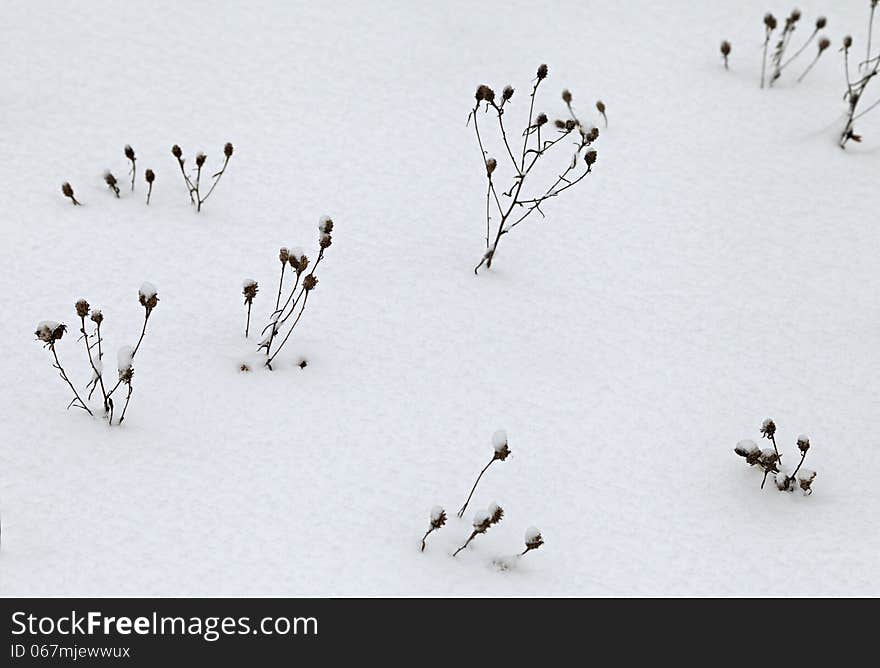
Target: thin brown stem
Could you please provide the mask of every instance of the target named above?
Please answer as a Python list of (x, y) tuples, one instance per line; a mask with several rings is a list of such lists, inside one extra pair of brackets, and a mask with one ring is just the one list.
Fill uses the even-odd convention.
[(299, 321), (305, 309), (310, 291), (305, 291), (305, 295), (300, 311), (286, 335), (279, 345), (274, 353), (265, 361), (265, 366), (272, 370), (271, 364), (274, 359), (281, 350), (289, 338)]
[(252, 302), (248, 301), (247, 317), (246, 324), (246, 330), (245, 334), (246, 338), (248, 337), (249, 333), (249, 327), (251, 312)]
[(465, 511), (480, 480), (482, 476), (495, 460), (494, 457), (482, 470), (478, 476), (468, 496), (466, 501), (462, 507), (457, 514), (459, 518), (463, 517)]
[(128, 385), (128, 389), (125, 402), (122, 413), (117, 424), (117, 425), (121, 425), (124, 420), (126, 410), (129, 404), (130, 398), (132, 394), (133, 389), (130, 381), (126, 384)]
[(103, 402), (105, 413), (108, 410), (107, 395), (103, 380), (103, 369), (99, 371), (93, 359), (85, 327), (85, 316), (81, 316), (81, 330), (85, 344), (89, 361), (97, 380), (97, 384), (99, 384), (102, 392)]
[(466, 548), (471, 541), (478, 535), (478, 531), (473, 531), (470, 536), (465, 543), (454, 552), (452, 556), (454, 557), (461, 551)]
[(83, 409), (91, 416), (93, 416), (92, 412), (81, 398), (76, 389), (68, 377), (60, 362), (53, 342), (48, 345), (53, 355), (55, 362), (54, 366), (59, 372), (60, 377), (67, 383), (73, 393), (75, 398), (71, 403), (72, 406), (74, 402), (79, 402), (79, 407)]

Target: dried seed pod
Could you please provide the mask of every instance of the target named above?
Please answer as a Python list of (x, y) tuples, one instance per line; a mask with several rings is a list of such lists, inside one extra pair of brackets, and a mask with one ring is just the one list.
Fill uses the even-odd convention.
[(564, 89), (561, 95), (562, 99), (566, 104), (570, 104), (572, 101), (572, 96), (571, 92), (567, 89)]
[(591, 149), (584, 154), (584, 159), (588, 167), (592, 167), (592, 165), (596, 163), (597, 159), (597, 153), (595, 149)]
[(827, 20), (825, 16), (820, 16), (816, 21), (815, 28), (817, 31), (825, 28), (827, 24)]
[(198, 153), (195, 160), (196, 164), (198, 167), (202, 167), (204, 164), (206, 160), (206, 155), (203, 153)]
[(497, 166), (497, 161), (493, 158), (489, 158), (486, 162), (486, 167), (487, 175), (490, 177), (495, 170)]
[(282, 264), (287, 263), (290, 257), (290, 253), (287, 247), (281, 247), (279, 251), (279, 260)]
[(544, 80), (548, 75), (548, 66), (545, 64), (541, 64), (537, 70), (537, 76), (538, 80)]
[(88, 303), (85, 299), (81, 299), (76, 302), (75, 307), (78, 316), (83, 319), (89, 315), (90, 307)]
[(308, 274), (303, 280), (303, 287), (307, 292), (313, 290), (316, 286), (319, 280), (312, 274)]
[(153, 183), (155, 179), (155, 175), (152, 169), (147, 169), (145, 172), (145, 179), (148, 184), (152, 184)]
[(129, 144), (124, 147), (124, 154), (127, 159), (133, 162), (136, 160), (135, 153), (133, 149)]
[(228, 142), (227, 142), (224, 147), (224, 154), (227, 159), (232, 157), (231, 156), (233, 155), (234, 148), (232, 143)]
[(524, 536), (526, 548), (525, 552), (522, 554), (531, 550), (538, 549), (544, 542), (540, 531), (535, 527), (529, 527), (526, 531)]
[(90, 318), (96, 325), (100, 326), (103, 320), (103, 315), (101, 309), (93, 309)]
[(535, 120), (535, 126), (540, 127), (544, 125), (548, 122), (548, 117), (543, 113), (539, 113)]
[(852, 38), (850, 35), (846, 35), (843, 39), (843, 49), (847, 49), (851, 47), (853, 42)]
[(810, 447), (810, 441), (808, 436), (804, 435), (799, 435), (797, 439), (797, 447), (802, 453), (806, 453)]
[(182, 151), (178, 144), (174, 144), (171, 150), (171, 151), (174, 157), (178, 159), (180, 159), (182, 155)]
[(513, 86), (508, 85), (503, 89), (502, 96), (502, 100), (505, 102), (511, 99), (514, 93)]
[(772, 13), (766, 13), (763, 20), (767, 29), (771, 31), (777, 27), (777, 21)]
[(830, 40), (826, 37), (822, 37), (818, 43), (818, 49), (819, 53), (820, 53), (827, 49), (831, 44)]
[(508, 444), (508, 438), (505, 430), (498, 430), (493, 434), (492, 441), (494, 452), (493, 461), (497, 459), (503, 461), (511, 454)]

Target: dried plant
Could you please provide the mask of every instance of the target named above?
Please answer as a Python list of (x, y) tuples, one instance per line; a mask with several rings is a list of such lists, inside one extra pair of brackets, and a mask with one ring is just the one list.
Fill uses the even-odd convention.
[(480, 472), (465, 502), (457, 514), (459, 518), (463, 516), (480, 480), (489, 467), (496, 461), (505, 461), (511, 452), (508, 446), (507, 433), (503, 430), (499, 430), (494, 433), (492, 441), (493, 445), (493, 457), (487, 465)]
[(872, 57), (871, 46), (873, 22), (878, 0), (871, 0), (868, 31), (868, 49), (866, 58), (859, 66), (858, 70), (859, 76), (855, 79), (851, 78), (850, 70), (849, 53), (853, 43), (851, 36), (845, 36), (843, 44), (843, 48), (847, 89), (844, 95), (844, 99), (847, 104), (847, 119), (839, 140), (839, 146), (845, 149), (848, 141), (861, 142), (862, 136), (855, 133), (854, 126), (857, 120), (880, 105), (880, 97), (864, 109), (858, 108), (864, 97), (867, 86), (880, 72), (880, 51)]
[(146, 204), (149, 205), (154, 181), (155, 177), (153, 170), (149, 168), (145, 170), (145, 180), (148, 185), (148, 189), (146, 197)]
[[(266, 353), (265, 367), (272, 370), (272, 362), (288, 340), (301, 319), (311, 294), (318, 282), (315, 272), (323, 259), (325, 252), (332, 244), (333, 220), (328, 216), (322, 216), (318, 223), (319, 237), (319, 250), (317, 258), (307, 274), (306, 270), (310, 267), (310, 259), (299, 249), (289, 250), (285, 247), (280, 249), (278, 255), (281, 266), (279, 284), (275, 308), (262, 332), (263, 337), (257, 349)], [(288, 263), (296, 276), (288, 290), (286, 299), (282, 302), (285, 282), (285, 270)], [(294, 318), (282, 340), (273, 350), (273, 344), (290, 318)]]
[(487, 511), (480, 511), (476, 513), (473, 522), (474, 529), (465, 543), (454, 552), (452, 556), (454, 557), (461, 551), (466, 548), (477, 535), (485, 533), (490, 527), (500, 522), (503, 517), (504, 511), (498, 504), (492, 502), (489, 506)]
[(243, 289), (244, 303), (247, 307), (247, 315), (245, 335), (247, 338), (249, 334), (249, 324), (250, 320), (252, 303), (258, 291), (258, 282), (252, 279), (246, 279), (243, 284)]
[(729, 69), (728, 58), (731, 52), (731, 43), (725, 39), (721, 44), (720, 49), (723, 59), (725, 69)]
[(447, 518), (445, 511), (441, 506), (434, 506), (431, 511), (429, 528), (421, 540), (421, 551), (423, 552), (426, 547), (426, 540), (429, 534), (445, 525)]
[(131, 163), (130, 176), (131, 174), (131, 190), (133, 193), (135, 188), (136, 168), (136, 158), (135, 153), (133, 149), (129, 144), (124, 147), (124, 155)]
[(64, 182), (61, 189), (64, 196), (70, 199), (73, 205), (80, 205), (80, 202), (75, 198), (73, 189), (69, 182)]
[(524, 537), (526, 548), (519, 556), (521, 557), (530, 551), (540, 548), (544, 543), (541, 533), (536, 527), (529, 527), (526, 531)]
[(104, 180), (110, 190), (114, 192), (116, 198), (120, 198), (120, 191), (117, 180), (113, 174), (109, 171), (106, 171), (104, 175)]
[(802, 467), (807, 453), (810, 448), (810, 442), (808, 436), (800, 435), (797, 439), (797, 446), (801, 454), (801, 460), (793, 471), (782, 466), (782, 458), (775, 441), (776, 425), (770, 418), (763, 422), (761, 429), (762, 437), (771, 441), (773, 447), (761, 449), (753, 440), (746, 439), (738, 442), (734, 450), (737, 454), (745, 459), (747, 464), (751, 466), (758, 466), (764, 473), (761, 488), (763, 489), (769, 474), (774, 474), (774, 483), (779, 491), (793, 491), (797, 483), (806, 496), (812, 493), (811, 485), (816, 476), (816, 472)]
[[(86, 300), (80, 299), (75, 304), (76, 313), (81, 323), (80, 330), (92, 376), (85, 389), (90, 389), (88, 400), (100, 388), (104, 412), (110, 425), (114, 425), (114, 404), (112, 396), (121, 385), (126, 385), (127, 393), (125, 403), (117, 424), (122, 424), (132, 394), (133, 362), (136, 353), (145, 335), (147, 322), (158, 301), (157, 291), (150, 283), (144, 283), (139, 291), (139, 301), (145, 310), (144, 322), (140, 337), (134, 348), (126, 346), (120, 349), (117, 357), (118, 381), (108, 392), (104, 381), (103, 360), (103, 340), (101, 329), (104, 317), (100, 310), (92, 308)], [(35, 335), (52, 353), (54, 362), (53, 366), (71, 390), (74, 396), (67, 408), (75, 406), (84, 410), (90, 415), (94, 415), (93, 411), (82, 398), (61, 363), (55, 346), (67, 330), (67, 325), (52, 321), (42, 321), (36, 328)], [(86, 317), (94, 324), (95, 328), (91, 334), (87, 330)]]
[(765, 31), (765, 39), (763, 47), (763, 54), (761, 76), (761, 87), (763, 90), (765, 83), (766, 64), (768, 47), (773, 31), (777, 28), (777, 21), (772, 13), (766, 13), (763, 20)]
[[(769, 81), (771, 88), (780, 77), (783, 71), (803, 53), (827, 24), (827, 18), (821, 15), (814, 24), (814, 28), (806, 40), (794, 54), (787, 58), (785, 56), (797, 26), (802, 16), (798, 9), (793, 9), (785, 21), (780, 35), (776, 43), (771, 59), (771, 75)], [(764, 88), (767, 49), (771, 36), (777, 25), (775, 17), (769, 13), (764, 16), (765, 33), (764, 54), (764, 59), (762, 64), (761, 87)], [(830, 44), (830, 40), (822, 36), (818, 42), (818, 49), (815, 57), (796, 81), (800, 82), (812, 68)], [(725, 55), (725, 66), (727, 60)]]
[[(554, 139), (542, 140), (542, 132), (550, 133), (548, 117), (545, 113), (535, 114), (535, 99), (540, 85), (548, 77), (548, 67), (542, 64), (538, 69), (536, 79), (531, 91), (528, 120), (522, 133), (523, 145), (515, 157), (504, 121), (505, 110), (515, 92), (511, 86), (504, 87), (499, 102), (494, 91), (488, 85), (480, 85), (475, 92), (476, 103), (467, 120), (473, 122), (487, 183), (486, 198), (486, 250), (474, 271), (476, 275), (481, 267), (491, 268), (501, 238), (537, 210), (542, 215), (541, 205), (547, 200), (555, 197), (583, 180), (592, 170), (597, 158), (596, 150), (586, 150), (599, 136), (598, 128), (583, 126), (574, 113), (572, 106), (572, 94), (566, 89), (562, 94), (570, 119), (554, 121), (555, 135)], [(535, 165), (550, 149), (571, 137), (578, 138), (572, 143), (575, 148), (571, 158), (554, 183), (541, 194), (533, 197), (524, 195), (523, 188)], [(504, 161), (510, 160), (514, 174), (510, 188), (500, 194), (493, 177), (499, 162), (487, 153), (480, 132), (478, 119), (481, 111), (493, 112), (506, 155)], [(493, 202), (498, 211), (497, 228), (493, 235), (491, 213)], [(573, 175), (583, 163), (584, 171), (577, 176)]]
[(197, 212), (201, 210), (203, 204), (210, 196), (222, 177), (233, 154), (234, 148), (232, 144), (227, 141), (223, 150), (225, 158), (221, 169), (212, 175), (213, 182), (207, 192), (202, 196), (201, 174), (207, 158), (204, 153), (197, 153), (195, 160), (195, 175), (191, 178), (186, 172), (182, 150), (176, 143), (172, 148), (172, 155), (177, 159), (181, 173), (184, 179), (192, 204), (196, 206)]

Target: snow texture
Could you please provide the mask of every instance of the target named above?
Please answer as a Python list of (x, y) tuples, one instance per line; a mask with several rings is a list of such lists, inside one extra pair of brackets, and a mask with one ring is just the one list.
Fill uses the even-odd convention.
[[(765, 0), (555, 1), (538, 11), (533, 0), (362, 1), (225, 3), (156, 1), (104, 5), (22, 0), (4, 3), (0, 34), (4, 52), (0, 179), (4, 194), (0, 283), (14, 287), (14, 316), (0, 319), (0, 377), (0, 512), (3, 518), (0, 595), (880, 595), (880, 485), (852, 485), (853, 466), (871, 480), (880, 468), (880, 277), (877, 173), (880, 169), (880, 109), (858, 121), (863, 142), (838, 149), (844, 82), (838, 42), (848, 32), (864, 46), (868, 3), (798, 0), (806, 22), (825, 12), (833, 44), (800, 85), (797, 61), (771, 90), (758, 89)], [(485, 248), (485, 172), (468, 115), (478, 83), (517, 88), (504, 114), (509, 131), (519, 132), (527, 114), (529, 86), (541, 61), (551, 67), (537, 106), (552, 118), (566, 114), (559, 92), (570, 87), (576, 113), (585, 120), (600, 97), (607, 104), (593, 174), (505, 236), (491, 269), (473, 276)], [(164, 288), (140, 349), (137, 391), (120, 428), (66, 406), (72, 397), (28, 324), (47, 318), (74, 323), (76, 298), (102, 302), (107, 346), (138, 340), (145, 312), (131, 294), (145, 276)], [(254, 350), (276, 296), (269, 286), (254, 299), (251, 338), (245, 340), (240, 278), (278, 285), (278, 247), (299, 244), (317, 258), (317, 218), (331, 210), (336, 227), (305, 315), (269, 373)], [(503, 497), (506, 520), (479, 539), (468, 559), (449, 558), (473, 528), (453, 513), (423, 554), (417, 548), (429, 502), (459, 508), (486, 459), (487, 438), (502, 423), (515, 441), (517, 459), (491, 466), (473, 494), (474, 509)], [(780, 494), (730, 450), (739, 437), (756, 435), (765, 416), (773, 415), (784, 460), (796, 460), (795, 434), (807, 430), (812, 444), (806, 463), (821, 472), (810, 497)], [(219, 167), (226, 140), (237, 147), (222, 180), (200, 213), (195, 213), (169, 147), (178, 142), (190, 162), (200, 149)], [(522, 530), (534, 522), (555, 539), (504, 574), (491, 569), (491, 556), (521, 552)], [(55, 346), (70, 378), (83, 389), (92, 371), (74, 329)], [(120, 200), (101, 181), (104, 168), (125, 176), (127, 142), (139, 156), (135, 193), (121, 176)], [(557, 159), (535, 174), (535, 189), (552, 182), (570, 156), (562, 146)], [(500, 176), (507, 166), (487, 115), (480, 125)], [(150, 206), (145, 205), (145, 168), (156, 172)], [(728, 72), (718, 51), (722, 38), (733, 42)], [(767, 568), (793, 577), (755, 580)], [(69, 180), (82, 207), (61, 195)], [(89, 404), (101, 414), (100, 392)]]

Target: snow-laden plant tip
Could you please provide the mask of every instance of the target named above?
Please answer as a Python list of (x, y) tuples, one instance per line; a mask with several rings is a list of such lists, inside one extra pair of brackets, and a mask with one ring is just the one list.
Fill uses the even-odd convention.
[[(75, 406), (94, 416), (93, 408), (89, 404), (95, 392), (100, 390), (102, 415), (113, 426), (115, 405), (113, 399), (115, 392), (123, 385), (126, 389), (126, 398), (116, 425), (122, 424), (133, 392), (134, 358), (145, 336), (148, 321), (159, 300), (155, 286), (145, 282), (139, 290), (138, 299), (144, 310), (144, 318), (141, 333), (135, 346), (122, 346), (117, 353), (117, 381), (108, 391), (109, 382), (105, 382), (104, 363), (104, 340), (101, 328), (104, 321), (103, 311), (91, 307), (85, 299), (78, 300), (75, 305), (76, 314), (80, 322), (80, 336), (76, 341), (82, 341), (92, 374), (90, 381), (86, 384), (83, 394), (88, 390), (88, 396), (84, 399), (62, 365), (56, 346), (68, 329), (67, 325), (54, 321), (42, 321), (36, 326), (35, 335), (52, 354), (53, 366), (74, 395), (67, 407)], [(93, 329), (89, 333), (86, 318), (92, 323)]]
[(199, 152), (195, 158), (195, 167), (192, 176), (186, 173), (185, 160), (181, 147), (177, 144), (173, 145), (171, 152), (177, 161), (192, 203), (196, 208), (196, 212), (200, 211), (204, 202), (210, 197), (226, 170), (234, 151), (232, 143), (227, 142), (223, 148), (224, 160), (220, 169), (210, 177), (213, 181), (206, 193), (202, 195), (202, 172), (207, 159), (205, 153)]
[[(286, 246), (279, 249), (280, 275), (275, 304), (268, 323), (260, 333), (263, 337), (258, 346), (258, 351), (264, 352), (266, 357), (264, 366), (272, 371), (272, 362), (287, 342), (301, 319), (311, 294), (318, 283), (315, 272), (322, 261), (326, 251), (332, 244), (333, 220), (328, 216), (321, 216), (318, 226), (319, 236), (318, 240), (319, 248), (317, 259), (312, 264), (302, 249), (296, 248), (290, 251)], [(250, 314), (250, 305), (256, 293), (256, 281), (250, 289), (246, 280), (243, 290), (246, 305)], [(290, 319), (294, 318), (280, 341), (273, 349), (273, 345)], [(303, 369), (307, 364), (304, 359), (297, 364)], [(285, 288), (285, 276), (293, 275), (293, 280), (288, 279)], [(288, 266), (292, 269), (289, 275), (285, 273)], [(253, 294), (248, 301), (249, 289)]]
[[(522, 146), (514, 152), (513, 139), (508, 137), (504, 116), (514, 95), (514, 88), (509, 85), (503, 89), (499, 101), (494, 90), (486, 85), (479, 85), (475, 95), (476, 103), (468, 118), (468, 124), (472, 119), (487, 182), (486, 191), (486, 250), (473, 273), (478, 274), (480, 267), (491, 268), (501, 238), (536, 211), (545, 216), (541, 206), (546, 200), (557, 196), (580, 182), (590, 173), (597, 160), (597, 152), (589, 147), (599, 136), (599, 128), (581, 123), (573, 111), (571, 91), (565, 89), (560, 93), (570, 118), (556, 120), (551, 123), (545, 113), (535, 114), (536, 95), (541, 84), (548, 76), (548, 66), (542, 63), (537, 70), (536, 78), (531, 90), (528, 119), (522, 134)], [(527, 195), (523, 189), (536, 164), (555, 146), (564, 143), (574, 146), (574, 150), (555, 182), (540, 194)], [(493, 114), (503, 146), (502, 162), (510, 162), (513, 172), (512, 183), (505, 192), (496, 187), (498, 160), (490, 156), (484, 145), (479, 126), (480, 111)], [(607, 122), (604, 103), (600, 101), (595, 105)], [(493, 204), (497, 212), (496, 229), (492, 232), (492, 216)], [(565, 142), (571, 138), (575, 138), (574, 142)]]
[(872, 57), (872, 31), (878, 0), (871, 0), (867, 36), (867, 48), (865, 60), (860, 63), (856, 69), (857, 78), (853, 79), (851, 75), (850, 50), (853, 44), (852, 37), (848, 35), (844, 38), (842, 51), (844, 55), (845, 72), (847, 83), (847, 89), (843, 96), (847, 106), (847, 120), (839, 140), (840, 147), (845, 148), (848, 141), (861, 142), (862, 136), (855, 133), (854, 128), (855, 121), (880, 105), (880, 97), (867, 107), (860, 110), (859, 106), (864, 97), (867, 86), (880, 72), (880, 48)]
[(801, 459), (794, 471), (782, 465), (782, 456), (778, 450), (775, 438), (776, 426), (773, 420), (768, 418), (762, 424), (761, 430), (762, 436), (771, 442), (772, 447), (761, 448), (752, 440), (747, 439), (739, 441), (735, 448), (735, 453), (744, 458), (749, 466), (758, 466), (764, 473), (761, 488), (763, 489), (768, 477), (771, 473), (776, 487), (779, 491), (793, 491), (798, 485), (805, 495), (809, 495), (813, 492), (811, 485), (817, 474), (814, 470), (804, 468), (803, 464), (810, 446), (809, 438), (805, 435), (797, 436), (797, 447), (801, 454)]
[(462, 518), (478, 484), (483, 475), (495, 461), (505, 461), (511, 452), (508, 446), (507, 433), (503, 430), (499, 430), (494, 433), (492, 438), (493, 452), (493, 457), (480, 472), (465, 502), (458, 512), (457, 516)]
[(431, 511), (429, 528), (424, 535), (421, 541), (421, 551), (424, 551), (426, 547), (426, 539), (431, 532), (438, 530), (445, 525), (447, 518), (445, 511), (441, 506), (434, 506)]
[[(767, 83), (771, 88), (781, 76), (783, 71), (801, 55), (817, 37), (827, 24), (827, 19), (823, 16), (817, 17), (813, 29), (807, 38), (792, 56), (785, 57), (798, 24), (802, 17), (801, 11), (795, 7), (785, 20), (770, 58), (771, 73)], [(764, 37), (760, 87), (765, 88), (768, 50), (778, 25), (776, 17), (771, 13), (766, 13), (763, 19), (764, 29)], [(806, 68), (797, 79), (799, 83), (812, 68), (824, 52), (830, 45), (830, 40), (822, 35), (817, 42), (817, 52)], [(725, 66), (728, 59), (725, 54)]]

